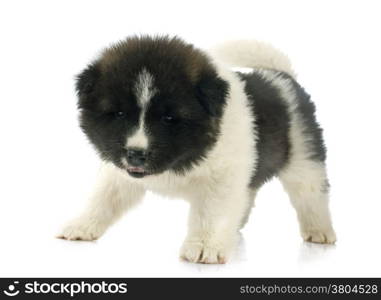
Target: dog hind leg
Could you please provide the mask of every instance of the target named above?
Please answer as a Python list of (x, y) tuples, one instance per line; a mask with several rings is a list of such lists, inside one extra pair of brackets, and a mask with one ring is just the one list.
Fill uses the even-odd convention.
[(328, 192), (329, 186), (326, 174), (324, 163), (306, 159), (292, 162), (288, 167), (279, 174), (279, 177), (290, 198), (292, 204), (296, 211), (300, 226), (301, 235), (305, 241), (317, 243), (335, 243), (336, 237), (332, 224), (328, 204)]

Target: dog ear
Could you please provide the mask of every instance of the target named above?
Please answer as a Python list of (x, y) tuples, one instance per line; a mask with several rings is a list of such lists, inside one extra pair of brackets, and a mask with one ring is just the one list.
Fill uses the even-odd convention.
[(76, 77), (76, 90), (79, 96), (82, 96), (90, 94), (92, 92), (97, 81), (100, 73), (98, 67), (94, 64), (90, 64)]
[(209, 115), (216, 117), (220, 117), (222, 114), (229, 88), (228, 83), (222, 79), (214, 72), (208, 72), (208, 73), (201, 75), (199, 80), (197, 84), (197, 96), (200, 103)]

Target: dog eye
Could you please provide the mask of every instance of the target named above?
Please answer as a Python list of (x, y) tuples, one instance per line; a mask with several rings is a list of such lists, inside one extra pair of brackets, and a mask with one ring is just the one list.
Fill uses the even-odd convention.
[(121, 118), (125, 117), (126, 114), (122, 111), (117, 111), (119, 112), (115, 112), (114, 115), (116, 118)]
[(175, 122), (175, 118), (173, 116), (167, 115), (163, 115), (165, 116), (162, 116), (161, 120), (165, 123), (167, 124), (171, 124)]

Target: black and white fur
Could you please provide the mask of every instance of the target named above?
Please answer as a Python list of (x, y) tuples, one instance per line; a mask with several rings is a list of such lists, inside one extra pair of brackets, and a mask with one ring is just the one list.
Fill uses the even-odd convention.
[[(236, 41), (227, 43), (207, 52), (199, 50), (177, 38), (144, 36), (129, 38), (107, 49), (77, 77), (81, 127), (102, 158), (103, 164), (98, 184), (84, 213), (65, 228), (58, 237), (70, 240), (93, 240), (99, 238), (113, 222), (142, 199), (147, 190), (171, 197), (180, 197), (190, 202), (189, 231), (181, 249), (181, 257), (191, 262), (224, 263), (236, 244), (238, 230), (245, 224), (258, 189), (269, 179), (276, 176), (280, 179), (298, 215), (302, 237), (307, 241), (319, 243), (334, 243), (336, 239), (332, 226), (328, 205), (328, 183), (325, 165), (325, 149), (320, 128), (315, 119), (315, 108), (309, 96), (295, 80), (295, 75), (286, 56), (269, 45), (254, 41)], [(230, 67), (248, 67), (254, 69), (249, 73), (233, 72)]]

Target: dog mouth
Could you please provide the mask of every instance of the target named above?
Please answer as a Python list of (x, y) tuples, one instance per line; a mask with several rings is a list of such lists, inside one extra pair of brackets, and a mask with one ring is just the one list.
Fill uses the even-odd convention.
[(127, 172), (128, 172), (130, 176), (137, 178), (141, 178), (149, 174), (146, 169), (142, 167), (128, 166), (127, 168)]

